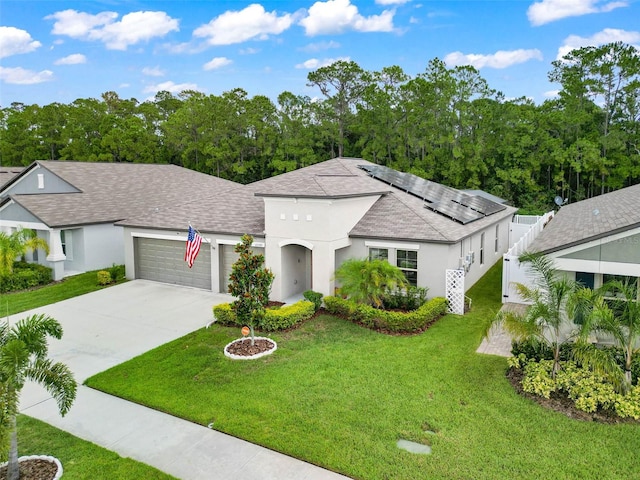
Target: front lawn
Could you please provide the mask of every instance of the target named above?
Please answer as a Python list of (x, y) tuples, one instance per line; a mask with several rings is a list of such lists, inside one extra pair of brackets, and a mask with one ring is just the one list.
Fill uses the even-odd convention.
[(108, 287), (103, 285), (98, 285), (97, 276), (97, 271), (91, 271), (64, 278), (61, 282), (57, 282), (30, 290), (8, 293), (0, 295), (0, 316), (11, 315), (61, 301)]
[(64, 480), (107, 479), (130, 480), (146, 479), (155, 480), (170, 480), (175, 478), (154, 468), (131, 459), (122, 457), (118, 454), (76, 437), (30, 417), (22, 415), (18, 419), (19, 437), (19, 452), (20, 456), (33, 455), (50, 455), (59, 459), (62, 463)]
[[(223, 356), (223, 346), (240, 335), (238, 329), (217, 326), (197, 331), (89, 379), (88, 385), (205, 425), (212, 423), (213, 428), (359, 479), (504, 479), (574, 478), (627, 479), (637, 475), (637, 454), (640, 444), (640, 427), (631, 424), (609, 425), (574, 421), (517, 395), (505, 377), (506, 359), (474, 353), (486, 326), (500, 306), (500, 264), (472, 289), (473, 311), (465, 316), (447, 315), (422, 334), (413, 336), (386, 336), (328, 315), (317, 317), (296, 330), (272, 335), (279, 345), (276, 354), (253, 361), (232, 361)], [(401, 438), (430, 444), (434, 454), (426, 456), (412, 454), (398, 449), (395, 442)]]

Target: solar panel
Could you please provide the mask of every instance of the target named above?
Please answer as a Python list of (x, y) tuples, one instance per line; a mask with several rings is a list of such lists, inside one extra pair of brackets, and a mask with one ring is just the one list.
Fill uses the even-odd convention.
[(359, 167), (373, 177), (405, 192), (413, 195), (427, 202), (426, 207), (461, 223), (465, 224), (504, 210), (506, 206), (476, 195), (469, 195), (456, 189), (427, 180), (412, 174), (397, 171), (381, 165), (360, 165)]
[(449, 200), (450, 201), (445, 201), (426, 204), (425, 207), (448, 217), (463, 224), (469, 223), (484, 217), (484, 215), (460, 204)]

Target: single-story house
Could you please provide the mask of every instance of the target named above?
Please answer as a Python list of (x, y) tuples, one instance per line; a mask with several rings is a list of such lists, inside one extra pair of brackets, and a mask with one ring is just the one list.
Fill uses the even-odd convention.
[[(211, 189), (201, 195), (164, 202), (164, 208), (149, 209), (142, 214), (116, 222), (124, 230), (124, 260), (128, 277), (195, 286), (217, 292), (227, 292), (229, 274), (236, 257), (234, 249), (241, 235), (248, 233), (254, 237), (254, 250), (265, 255), (265, 263), (275, 274), (271, 299), (282, 300), (297, 296), (309, 288), (327, 295), (334, 294), (336, 286), (333, 274), (342, 262), (350, 258), (383, 258), (400, 267), (412, 284), (429, 288), (429, 296), (445, 296), (447, 271), (464, 272), (463, 291), (474, 284), (508, 249), (509, 224), (516, 208), (476, 195), (472, 195), (356, 158), (336, 158), (246, 185), (220, 190)], [(205, 241), (192, 269), (188, 269), (183, 261), (186, 233), (189, 223), (201, 233)]]
[(638, 285), (640, 298), (640, 231), (640, 184), (638, 184), (561, 207), (554, 217), (539, 234), (530, 246), (529, 250), (547, 255), (553, 259), (556, 268), (569, 277), (579, 281), (589, 288), (596, 288), (613, 279), (627, 280)]
[(49, 256), (41, 251), (29, 255), (29, 260), (52, 267), (54, 279), (59, 279), (69, 274), (98, 269), (124, 263), (125, 256), (123, 227), (114, 225), (116, 221), (162, 210), (168, 206), (190, 200), (196, 201), (205, 193), (223, 192), (239, 185), (235, 183), (173, 165), (79, 162), (62, 161), (36, 161), (26, 168), (12, 173), (0, 188), (0, 229), (8, 233), (20, 226), (34, 230), (49, 243)]

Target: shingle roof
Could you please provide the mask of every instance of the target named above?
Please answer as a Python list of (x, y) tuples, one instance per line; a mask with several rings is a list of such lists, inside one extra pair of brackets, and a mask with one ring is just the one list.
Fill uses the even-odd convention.
[(531, 244), (530, 249), (541, 253), (549, 253), (604, 237), (640, 226), (640, 184), (636, 185), (564, 206), (558, 212), (553, 219)]
[(8, 167), (0, 167), (0, 188), (11, 180), (23, 171), (25, 167), (16, 167), (10, 166)]
[(438, 242), (455, 242), (514, 213), (516, 209), (512, 207), (478, 221), (463, 225), (425, 208), (422, 200), (392, 187), (371, 177), (357, 166), (371, 163), (361, 159), (337, 158), (273, 177), (194, 201), (187, 202), (138, 218), (129, 218), (118, 225), (160, 229), (184, 229), (186, 217), (202, 232), (264, 235), (264, 200), (260, 197), (271, 196), (327, 198), (380, 195), (379, 199), (352, 230), (350, 235), (357, 237), (395, 239), (407, 239)]
[(54, 161), (38, 161), (39, 166), (48, 170), (78, 188), (82, 193), (40, 194), (21, 194), (10, 196), (14, 201), (28, 210), (50, 227), (64, 227), (87, 224), (113, 222), (127, 218), (139, 216), (178, 203), (183, 203), (188, 199), (197, 199), (228, 190), (240, 184), (172, 165)]

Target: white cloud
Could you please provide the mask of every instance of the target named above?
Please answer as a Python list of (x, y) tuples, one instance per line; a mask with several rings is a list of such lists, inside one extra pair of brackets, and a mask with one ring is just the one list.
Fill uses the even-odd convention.
[(309, 59), (302, 63), (296, 65), (295, 68), (300, 69), (307, 69), (311, 70), (316, 69), (323, 67), (328, 66), (338, 61), (350, 61), (350, 57), (340, 57), (338, 58), (326, 58), (321, 60), (316, 58)]
[(160, 77), (164, 76), (166, 72), (164, 70), (160, 69), (161, 68), (157, 66), (155, 67), (145, 67), (142, 69), (142, 73), (147, 76)]
[(143, 90), (144, 93), (151, 93), (155, 94), (160, 91), (166, 91), (177, 94), (183, 91), (187, 90), (191, 90), (202, 91), (202, 89), (193, 83), (185, 83), (177, 84), (172, 81), (168, 81), (157, 84), (146, 86)]
[(544, 97), (549, 98), (554, 98), (559, 96), (560, 91), (558, 90), (552, 90), (544, 92)]
[(41, 83), (53, 80), (53, 72), (49, 70), (45, 70), (38, 72), (33, 71), (21, 68), (22, 67), (9, 68), (0, 66), (0, 80), (1, 80), (8, 84), (15, 84), (28, 85)]
[(239, 50), (239, 53), (242, 55), (251, 55), (256, 54), (260, 51), (259, 49), (248, 47), (250, 48), (244, 48)]
[(9, 56), (18, 54), (29, 53), (35, 50), (41, 46), (41, 43), (32, 39), (31, 35), (27, 31), (12, 27), (0, 26), (0, 58), (4, 58)]
[(627, 1), (614, 1), (599, 5), (602, 0), (542, 0), (530, 5), (527, 11), (527, 15), (531, 24), (535, 26), (539, 26), (551, 22), (567, 17), (578, 16), (595, 13), (609, 12), (614, 9), (628, 6)]
[(116, 21), (118, 14), (114, 12), (103, 12), (93, 15), (73, 10), (66, 10), (44, 17), (55, 21), (52, 34), (63, 35), (82, 40), (95, 40), (102, 41), (108, 49), (117, 50), (126, 50), (129, 46), (158, 37), (162, 37), (172, 31), (179, 31), (178, 20), (172, 18), (164, 12), (144, 11), (134, 12), (124, 15), (120, 21)]
[(537, 49), (520, 49), (511, 51), (499, 51), (493, 54), (484, 55), (482, 54), (464, 54), (458, 51), (449, 54), (444, 57), (445, 63), (449, 66), (466, 65), (470, 65), (480, 69), (485, 67), (499, 69), (506, 68), (516, 64), (523, 63), (533, 59), (539, 60), (543, 60), (542, 53)]
[(317, 52), (340, 47), (339, 43), (332, 40), (330, 41), (326, 41), (322, 42), (312, 43), (300, 48), (301, 51), (308, 52)]
[(210, 61), (203, 65), (203, 69), (207, 71), (214, 70), (223, 67), (232, 63), (232, 60), (229, 59), (225, 57), (215, 57)]
[(67, 65), (84, 64), (87, 60), (85, 55), (81, 54), (72, 54), (65, 57), (59, 59), (54, 62), (55, 65)]
[(381, 5), (401, 5), (409, 2), (412, 0), (375, 0), (375, 3)]
[(558, 49), (557, 60), (561, 60), (568, 53), (573, 50), (588, 46), (600, 46), (608, 43), (619, 42), (630, 44), (635, 44), (636, 48), (640, 48), (640, 31), (628, 31), (617, 29), (607, 28), (597, 33), (590, 37), (582, 37), (575, 35), (570, 36), (565, 39), (562, 46)]
[(379, 15), (372, 15), (368, 17), (364, 17), (358, 12), (358, 8), (350, 3), (350, 0), (328, 0), (325, 2), (318, 1), (311, 6), (308, 11), (308, 15), (298, 22), (305, 28), (306, 35), (311, 36), (323, 34), (334, 34), (341, 33), (348, 30), (353, 30), (361, 32), (390, 32), (394, 30), (393, 24), (394, 10), (385, 10)]
[(252, 4), (239, 11), (228, 11), (215, 18), (208, 23), (199, 27), (193, 32), (194, 36), (208, 38), (209, 45), (228, 45), (242, 42), (253, 39), (264, 40), (270, 35), (277, 35), (288, 29), (293, 22), (293, 17), (290, 13), (279, 16), (275, 11), (266, 12), (263, 6), (258, 4)]

